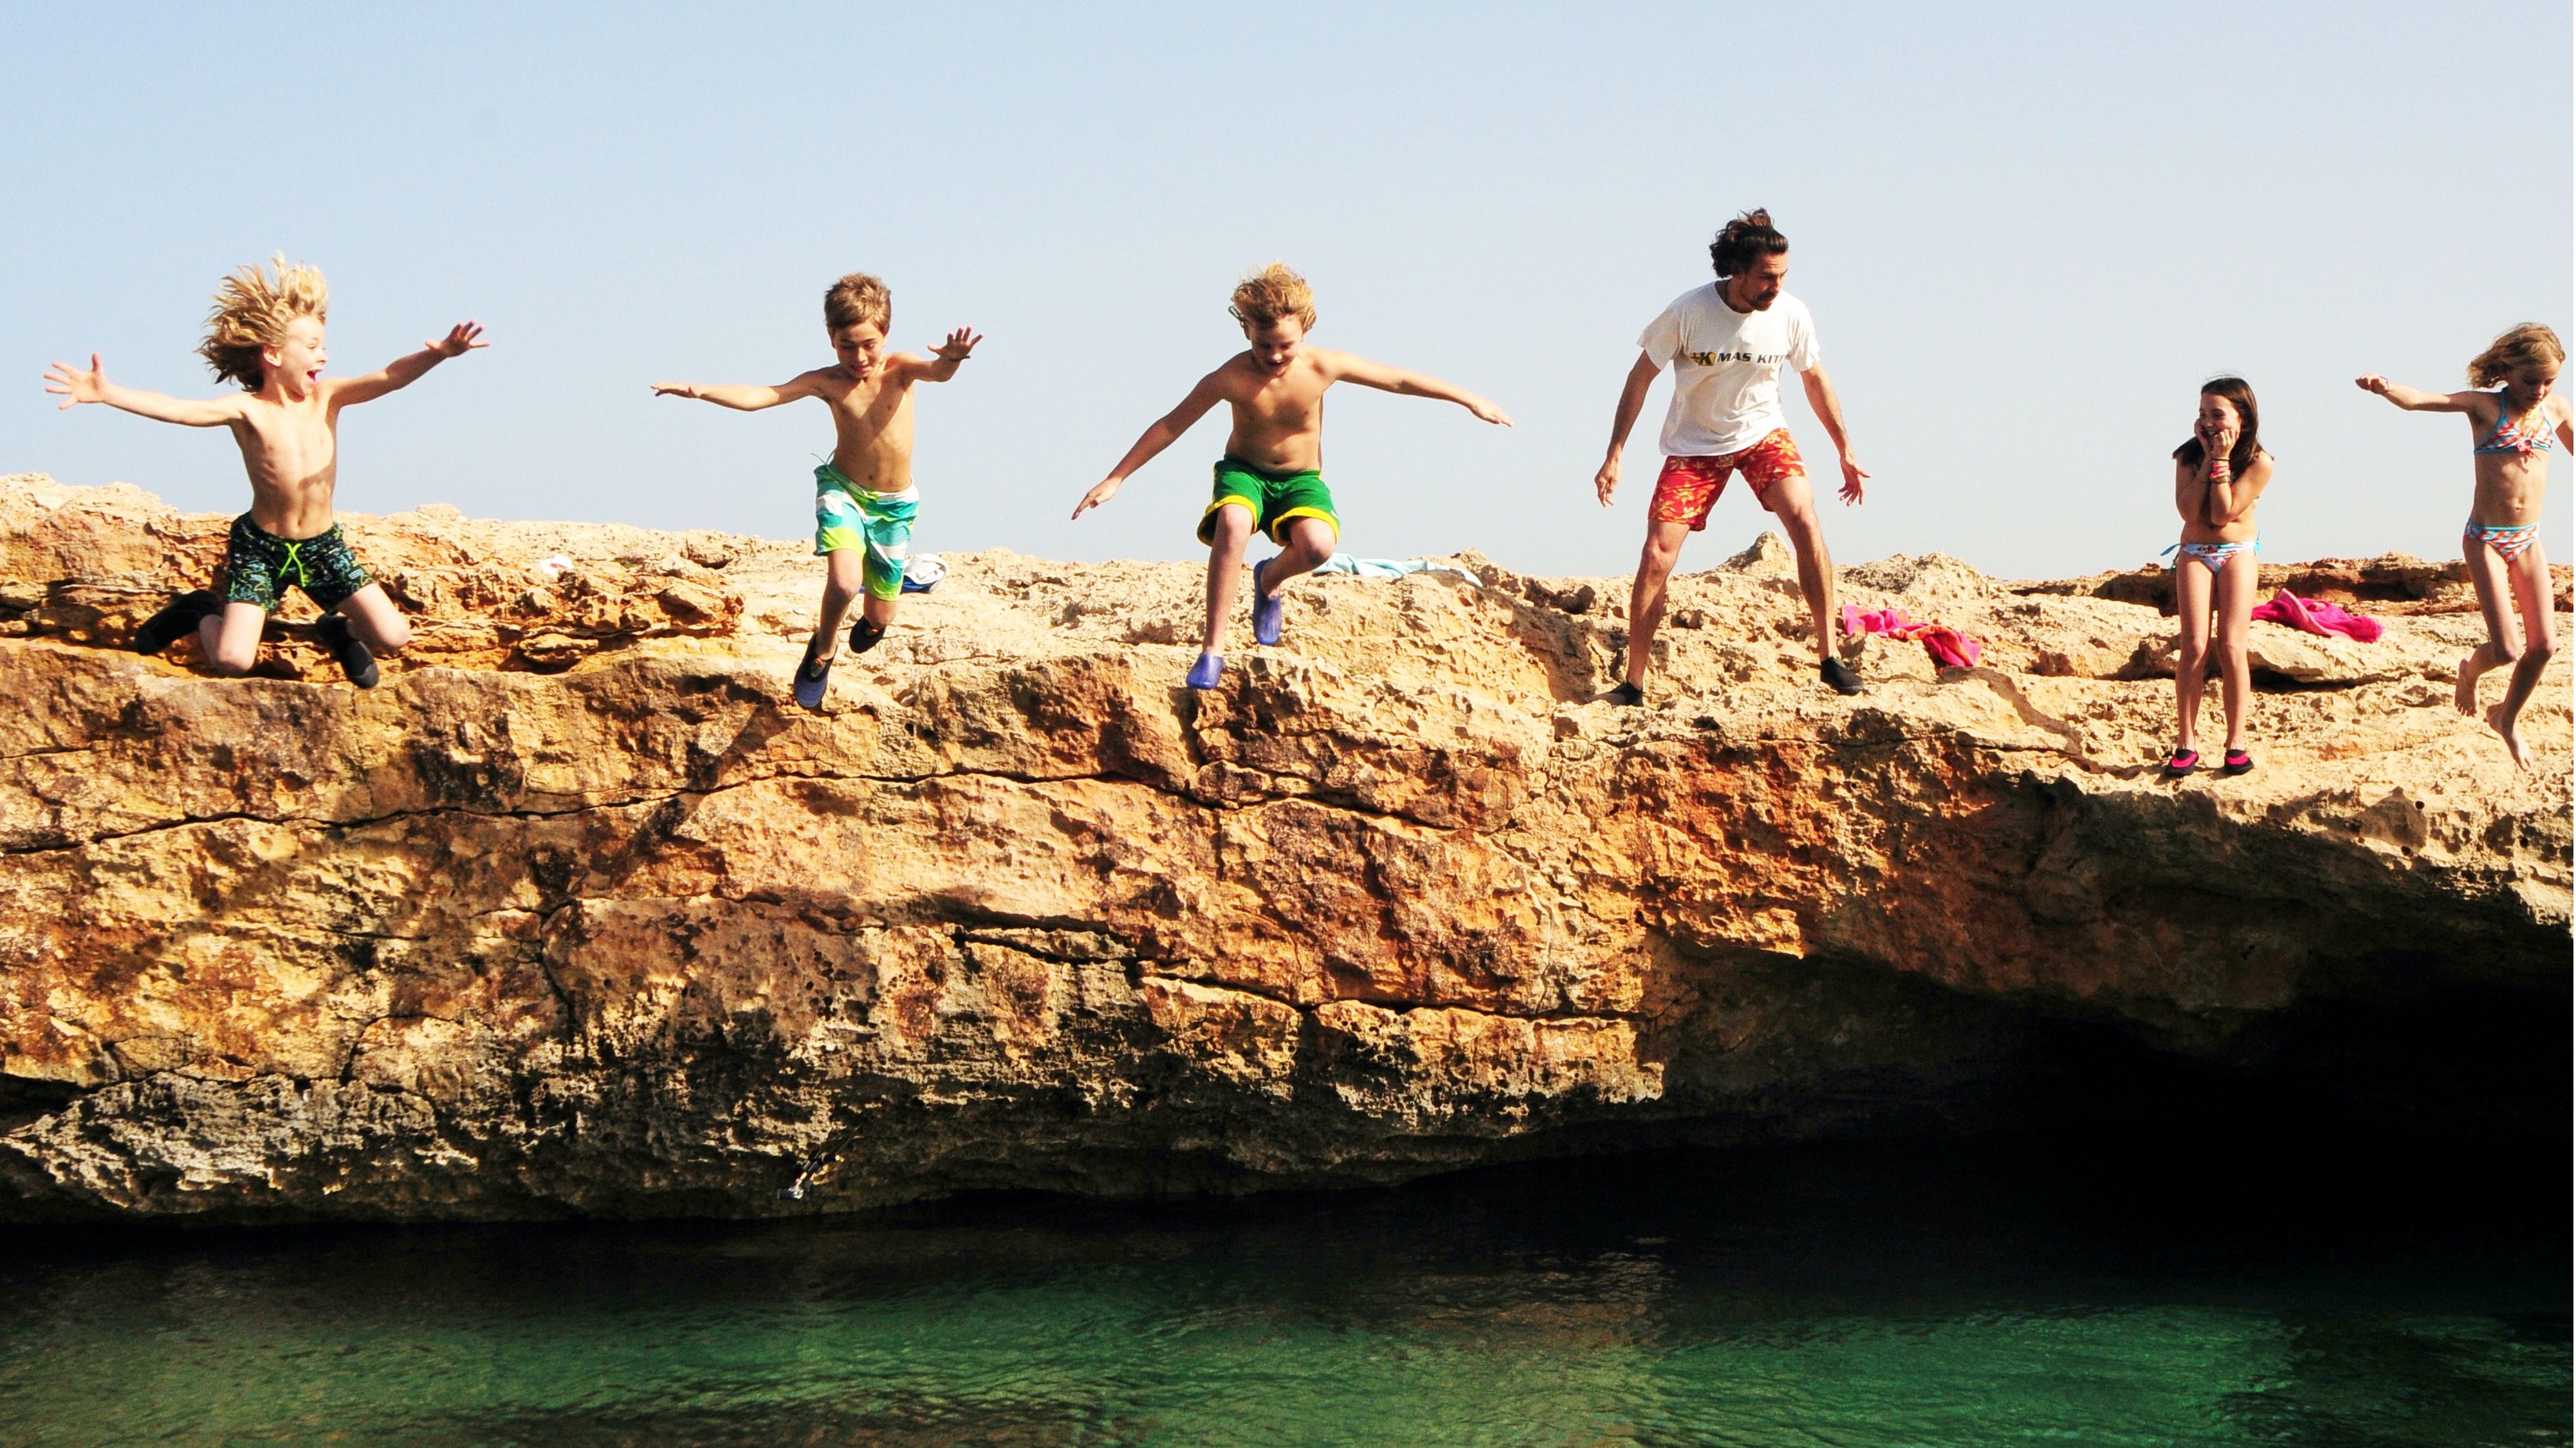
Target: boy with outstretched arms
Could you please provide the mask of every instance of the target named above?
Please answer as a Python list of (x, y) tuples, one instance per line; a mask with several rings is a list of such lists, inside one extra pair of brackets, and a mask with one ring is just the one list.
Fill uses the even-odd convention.
[(1202, 378), (1177, 407), (1150, 426), (1111, 472), (1083, 496), (1072, 517), (1108, 501), (1130, 475), (1180, 437), (1220, 400), (1230, 404), (1233, 418), (1225, 455), (1214, 468), (1214, 498), (1199, 521), (1198, 538), (1210, 546), (1206, 623), (1200, 657), (1186, 678), (1190, 688), (1212, 689), (1221, 679), (1223, 630), (1250, 535), (1257, 527), (1283, 549), (1254, 569), (1253, 623), (1259, 644), (1278, 644), (1285, 612), (1278, 591), (1288, 579), (1316, 568), (1330, 557), (1338, 540), (1338, 518), (1320, 474), (1323, 392), (1345, 380), (1376, 389), (1455, 402), (1486, 422), (1509, 426), (1510, 419), (1488, 400), (1450, 384), (1346, 354), (1303, 345), (1317, 317), (1306, 282), (1282, 263), (1273, 263), (1238, 284), (1229, 307), (1251, 345)]
[(292, 584), (326, 611), (316, 630), (351, 682), (364, 690), (379, 682), (374, 655), (398, 653), (409, 641), (408, 625), (348, 546), (332, 516), (336, 474), (336, 426), (341, 409), (405, 387), (442, 361), (484, 346), (477, 322), (460, 322), (443, 338), (362, 377), (325, 378), (327, 286), (319, 271), (280, 256), (273, 277), (256, 266), (244, 267), (221, 283), (200, 352), (215, 372), (243, 390), (222, 398), (194, 402), (109, 384), (96, 353), (86, 372), (57, 361), (47, 372), (47, 392), (67, 397), (61, 408), (97, 402), (157, 420), (199, 427), (228, 426), (241, 450), (252, 487), (252, 508), (232, 524), (225, 561), (226, 591), (185, 593), (142, 625), (133, 647), (156, 654), (192, 630), (198, 632), (209, 664), (221, 675), (240, 676), (254, 665), (266, 617)]
[(919, 495), (911, 477), (913, 434), (911, 387), (918, 381), (949, 381), (982, 338), (959, 327), (927, 357), (885, 351), (891, 311), (889, 290), (875, 276), (852, 272), (830, 286), (824, 300), (827, 334), (839, 361), (776, 386), (655, 383), (653, 392), (705, 400), (735, 410), (756, 411), (812, 396), (829, 404), (837, 433), (833, 459), (816, 468), (816, 552), (828, 561), (820, 619), (794, 679), (795, 697), (806, 708), (819, 710), (826, 693), (839, 627), (853, 599), (867, 599), (849, 637), (853, 652), (864, 653), (883, 638), (896, 613)]

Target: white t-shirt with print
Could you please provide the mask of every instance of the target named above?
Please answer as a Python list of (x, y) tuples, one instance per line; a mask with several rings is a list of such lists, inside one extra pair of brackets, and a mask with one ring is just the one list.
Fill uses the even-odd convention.
[(1739, 452), (1787, 423), (1780, 400), (1779, 379), (1783, 364), (1802, 372), (1817, 366), (1820, 356), (1811, 317), (1805, 305), (1783, 291), (1766, 310), (1739, 314), (1721, 297), (1718, 282), (1682, 294), (1642, 332), (1638, 343), (1654, 362), (1673, 369), (1676, 388), (1660, 439), (1667, 456), (1711, 456)]

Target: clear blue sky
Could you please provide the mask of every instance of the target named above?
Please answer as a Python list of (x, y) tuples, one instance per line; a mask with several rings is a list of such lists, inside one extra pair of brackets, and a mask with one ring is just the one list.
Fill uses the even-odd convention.
[[(0, 334), (0, 470), (139, 484), (188, 509), (239, 511), (247, 492), (229, 439), (89, 407), (58, 416), (38, 383), (45, 362), (102, 352), (115, 381), (188, 394), (216, 391), (192, 352), (212, 285), (229, 268), (280, 249), (328, 272), (335, 370), (371, 366), (472, 315), (494, 344), (344, 422), (340, 505), (372, 513), (440, 500), (474, 513), (809, 535), (812, 458), (831, 438), (819, 403), (748, 416), (647, 393), (651, 380), (775, 381), (827, 361), (818, 296), (844, 270), (875, 270), (893, 287), (898, 347), (971, 323), (988, 338), (962, 376), (919, 402), (920, 549), (1010, 548), (1064, 558), (1187, 557), (1223, 429), (1213, 417), (1079, 525), (1065, 515), (1146, 424), (1241, 342), (1222, 306), (1242, 269), (1281, 256), (1312, 278), (1323, 315), (1315, 340), (1449, 378), (1498, 399), (1520, 422), (1506, 433), (1443, 404), (1337, 389), (1326, 449), (1352, 552), (1391, 556), (1472, 546), (1527, 572), (1620, 573), (1634, 562), (1665, 389), (1650, 401), (1615, 511), (1588, 494), (1635, 334), (1672, 296), (1707, 279), (1707, 236), (1734, 210), (1766, 204), (1793, 241), (1790, 289), (1808, 301), (1874, 485), (1865, 508), (1824, 510), (1840, 561), (1943, 548), (1996, 573), (2051, 576), (2146, 561), (2175, 536), (2166, 455), (2186, 434), (2198, 382), (2225, 369), (2252, 379), (2281, 471), (2261, 515), (2268, 557), (2454, 552), (2471, 485), (2464, 423), (2401, 414), (2350, 385), (2364, 369), (2439, 389), (2509, 323), (2571, 324), (2571, 15), (2559, 1), (2489, 5), (1566, 6), (982, 7), (5, 7)], [(1761, 526), (1737, 491), (1682, 566), (1713, 563)], [(1790, 416), (1812, 463), (1831, 447), (1794, 394)], [(2565, 460), (2547, 536), (2568, 557)]]

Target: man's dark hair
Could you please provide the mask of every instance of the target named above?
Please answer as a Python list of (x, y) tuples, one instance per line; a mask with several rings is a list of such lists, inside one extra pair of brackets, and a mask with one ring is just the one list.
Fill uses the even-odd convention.
[(1785, 254), (1789, 248), (1787, 238), (1773, 226), (1767, 209), (1755, 209), (1730, 222), (1717, 234), (1710, 247), (1710, 255), (1717, 277), (1729, 278), (1747, 270), (1762, 256)]

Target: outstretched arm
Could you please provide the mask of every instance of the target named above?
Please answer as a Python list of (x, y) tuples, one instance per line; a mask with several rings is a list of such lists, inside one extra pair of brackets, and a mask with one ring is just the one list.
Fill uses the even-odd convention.
[(651, 385), (655, 395), (672, 395), (709, 402), (735, 410), (756, 411), (814, 395), (814, 373), (809, 372), (778, 386), (730, 384), (707, 385), (676, 382), (661, 382)]
[(1819, 365), (1808, 368), (1800, 374), (1811, 407), (1826, 428), (1837, 448), (1844, 480), (1839, 494), (1847, 506), (1863, 502), (1864, 481), (1872, 475), (1859, 465), (1849, 438), (1837, 395), (1824, 368)]
[(482, 328), (478, 322), (468, 321), (456, 324), (445, 338), (427, 342), (421, 351), (401, 357), (375, 372), (331, 382), (329, 400), (336, 407), (368, 401), (409, 385), (440, 362), (489, 345), (481, 339)]
[(951, 379), (983, 338), (968, 328), (960, 328), (953, 331), (944, 342), (933, 349), (934, 357), (927, 359), (909, 354), (899, 354), (895, 360), (912, 380), (943, 382)]
[(1596, 492), (1602, 506), (1610, 506), (1620, 472), (1623, 451), (1631, 431), (1655, 379), (1662, 369), (1649, 353), (1642, 351), (1625, 380), (1614, 415), (1614, 424), (1605, 460), (1596, 474)]
[(1335, 379), (1403, 395), (1426, 397), (1458, 404), (1485, 422), (1509, 427), (1512, 421), (1500, 408), (1479, 395), (1430, 376), (1390, 367), (1345, 353), (1332, 354), (1331, 371)]
[(197, 427), (223, 425), (241, 417), (240, 394), (218, 399), (188, 400), (116, 386), (107, 381), (98, 354), (93, 354), (89, 370), (80, 371), (63, 362), (52, 362), (45, 376), (47, 393), (67, 397), (57, 410), (67, 410), (82, 403), (100, 403), (155, 420)]
[(2366, 374), (2356, 380), (2356, 386), (2381, 396), (2403, 410), (2435, 412), (2469, 412), (2474, 408), (2470, 399), (2483, 395), (2475, 392), (2447, 394), (2429, 393), (2394, 383), (2377, 374)]
[(1130, 475), (1184, 434), (1221, 399), (1220, 371), (1206, 375), (1174, 409), (1150, 425), (1106, 478), (1087, 491), (1071, 516), (1077, 520), (1083, 513), (1108, 501)]

